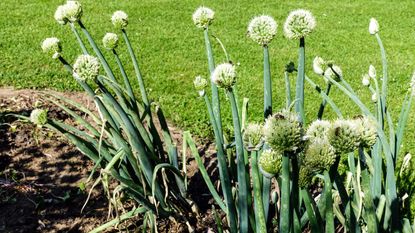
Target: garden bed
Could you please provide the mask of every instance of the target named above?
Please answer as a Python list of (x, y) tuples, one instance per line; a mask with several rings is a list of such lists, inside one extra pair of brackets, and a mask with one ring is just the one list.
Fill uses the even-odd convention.
[[(62, 136), (49, 130), (37, 130), (33, 124), (17, 121), (15, 117), (6, 116), (1, 119), (0, 134), (0, 198), (0, 232), (87, 232), (108, 221), (108, 202), (100, 185), (95, 188), (88, 203), (81, 214), (81, 210), (86, 200), (93, 180), (86, 185), (87, 189), (82, 188), (85, 183), (94, 165)], [(39, 105), (48, 109), (48, 116), (52, 118), (75, 124), (68, 116), (55, 106), (39, 101), (40, 92), (31, 90), (14, 90), (10, 88), (1, 88), (0, 93), (0, 112), (4, 113), (9, 112), (28, 116), (35, 106)], [(189, 197), (199, 204), (200, 216), (195, 218), (194, 226), (197, 231), (204, 231), (210, 227), (214, 228), (214, 220), (210, 213), (211, 203), (213, 203), (203, 180), (197, 170), (197, 165), (194, 160), (188, 158)], [(158, 223), (159, 232), (187, 232), (185, 224), (168, 221), (162, 221)], [(82, 93), (63, 93), (63, 95), (76, 101), (80, 101), (87, 106), (93, 106), (92, 102)], [(181, 131), (172, 127), (173, 136), (179, 144), (181, 140)], [(212, 147), (199, 148), (204, 153), (211, 154)], [(213, 155), (204, 161), (207, 165), (211, 164)], [(134, 219), (128, 223), (132, 224), (140, 219)], [(215, 172), (213, 168), (209, 170)]]

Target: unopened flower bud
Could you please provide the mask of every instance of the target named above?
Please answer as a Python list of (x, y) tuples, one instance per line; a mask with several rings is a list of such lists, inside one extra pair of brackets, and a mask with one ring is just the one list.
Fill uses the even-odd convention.
[(41, 109), (35, 109), (31, 112), (30, 117), (30, 121), (35, 124), (39, 127), (40, 127), (46, 124), (47, 122), (47, 110)]
[(377, 93), (373, 93), (371, 99), (373, 103), (377, 103), (378, 101), (378, 97)]
[(272, 41), (277, 32), (277, 24), (275, 20), (270, 16), (264, 15), (253, 18), (249, 23), (247, 32), (249, 37), (254, 41), (262, 46), (267, 45)]
[(84, 81), (89, 80), (95, 80), (99, 73), (100, 64), (97, 58), (89, 55), (80, 55), (76, 60), (73, 66), (74, 76)]
[(204, 96), (205, 92), (205, 89), (208, 85), (208, 81), (204, 78), (200, 76), (197, 76), (194, 81), (193, 83), (195, 88), (199, 93), (200, 96)]
[(364, 76), (363, 74), (362, 81), (363, 86), (369, 86), (370, 84), (370, 78), (368, 74), (365, 74)]
[(212, 80), (218, 87), (226, 89), (231, 89), (236, 82), (236, 72), (235, 68), (232, 64), (228, 63), (224, 63), (217, 66), (212, 74)]
[(371, 18), (370, 20), (369, 27), (369, 32), (372, 36), (373, 35), (379, 32), (379, 26), (378, 22), (375, 18)]
[(335, 65), (330, 66), (332, 67), (328, 67), (324, 73), (324, 75), (326, 78), (330, 78), (337, 82), (341, 81), (343, 75), (342, 71), (339, 66)]
[(206, 28), (213, 22), (214, 16), (214, 11), (209, 8), (201, 6), (193, 13), (192, 18), (195, 25), (199, 28)]
[(311, 13), (311, 12), (307, 10), (300, 9), (298, 10), (292, 11), (287, 18), (284, 25), (284, 32), (285, 36), (289, 39), (298, 39), (303, 38), (311, 33), (314, 29), (316, 25), (316, 21), (314, 17)]
[(243, 136), (243, 141), (246, 149), (249, 150), (260, 150), (263, 144), (262, 137), (263, 126), (261, 124), (255, 123), (251, 123), (246, 126)]
[(324, 72), (327, 67), (326, 63), (322, 58), (317, 56), (317, 57), (314, 58), (313, 63), (313, 69), (316, 74), (320, 75), (324, 75)]
[(125, 29), (127, 27), (128, 23), (128, 15), (123, 11), (119, 11), (121, 10), (114, 12), (111, 18), (112, 24), (116, 27), (114, 28), (121, 29)]
[(44, 53), (46, 53), (50, 55), (55, 59), (59, 57), (62, 49), (61, 46), (60, 42), (58, 38), (53, 37), (51, 38), (47, 38), (43, 41), (41, 46)]
[(106, 49), (111, 50), (115, 49), (118, 45), (118, 43), (119, 39), (117, 34), (113, 33), (106, 33), (102, 40), (103, 44)]
[(370, 78), (374, 78), (372, 79), (376, 78), (376, 70), (374, 66), (372, 65), (370, 65), (369, 68), (368, 74)]

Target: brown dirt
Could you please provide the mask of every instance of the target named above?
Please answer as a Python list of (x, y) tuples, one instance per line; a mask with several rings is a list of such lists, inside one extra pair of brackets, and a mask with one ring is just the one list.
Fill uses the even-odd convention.
[[(38, 105), (49, 109), (48, 116), (64, 121), (72, 121), (69, 117), (56, 107), (50, 104), (39, 102), (39, 92), (31, 90), (14, 90), (10, 88), (0, 88), (0, 232), (86, 232), (93, 229), (107, 221), (108, 202), (100, 187), (95, 189), (83, 212), (80, 212), (88, 193), (79, 188), (82, 183), (86, 181), (94, 164), (80, 153), (59, 134), (44, 129), (38, 130), (31, 124), (19, 121), (14, 117), (1, 117), (1, 113), (14, 113), (28, 116), (33, 108)], [(198, 171), (196, 162), (190, 158), (188, 162), (189, 188), (189, 197), (198, 203), (201, 215), (195, 224), (196, 232), (206, 232), (210, 227), (215, 225), (210, 209), (213, 202), (206, 186)], [(186, 232), (184, 225), (167, 220), (159, 221), (159, 232)], [(82, 93), (62, 93), (67, 97), (87, 105), (92, 102)], [(181, 131), (172, 127), (173, 134), (180, 145), (181, 142)], [(211, 147), (200, 148), (202, 153), (210, 151)], [(207, 159), (206, 163), (210, 163), (212, 159)]]

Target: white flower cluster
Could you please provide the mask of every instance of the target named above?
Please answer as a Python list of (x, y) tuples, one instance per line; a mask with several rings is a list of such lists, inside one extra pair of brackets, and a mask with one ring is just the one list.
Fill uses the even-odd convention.
[(277, 24), (275, 20), (270, 16), (265, 15), (261, 15), (256, 17), (251, 20), (248, 26), (247, 33), (250, 38), (257, 43), (263, 46), (269, 44), (277, 33)]
[(106, 49), (111, 50), (115, 49), (118, 45), (118, 43), (119, 39), (117, 34), (113, 33), (106, 33), (102, 40), (103, 44)]
[(40, 127), (46, 124), (47, 122), (47, 110), (41, 109), (35, 109), (31, 112), (30, 117), (30, 121), (35, 124), (39, 127)]
[(287, 38), (292, 39), (298, 39), (303, 38), (308, 35), (313, 31), (316, 26), (316, 21), (314, 17), (311, 13), (310, 11), (301, 9), (297, 9), (299, 10), (292, 11), (287, 18), (284, 25), (284, 33)]
[(125, 29), (127, 27), (128, 23), (128, 15), (123, 11), (119, 11), (121, 10), (114, 12), (111, 18), (112, 24), (118, 29)]
[(55, 12), (54, 17), (57, 22), (62, 25), (64, 25), (68, 22), (75, 23), (73, 22), (79, 21), (83, 13), (81, 5), (78, 1), (67, 1), (66, 4), (58, 6), (57, 10)]
[(76, 60), (73, 66), (74, 76), (79, 79), (84, 81), (89, 80), (93, 80), (98, 76), (99, 72), (100, 64), (97, 58), (89, 55), (80, 55)]
[(214, 11), (209, 8), (202, 6), (201, 6), (193, 13), (192, 18), (195, 25), (199, 28), (207, 28), (212, 22), (214, 18)]
[(236, 71), (234, 65), (233, 65), (229, 63), (224, 63), (217, 66), (212, 74), (212, 80), (218, 87), (226, 89), (230, 89), (232, 88), (236, 81)]
[(50, 55), (55, 59), (59, 57), (62, 49), (61, 48), (60, 40), (58, 38), (54, 37), (50, 38), (46, 38), (43, 42), (41, 46), (41, 47), (43, 51), (44, 52)]

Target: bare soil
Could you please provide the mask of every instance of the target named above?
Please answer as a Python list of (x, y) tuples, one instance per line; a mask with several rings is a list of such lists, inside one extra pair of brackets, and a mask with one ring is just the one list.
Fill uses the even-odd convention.
[[(28, 116), (35, 107), (40, 106), (48, 109), (48, 116), (62, 121), (71, 122), (70, 118), (57, 107), (44, 102), (39, 102), (40, 92), (32, 90), (14, 90), (10, 88), (0, 88), (0, 232), (87, 232), (108, 221), (108, 202), (101, 187), (94, 189), (90, 199), (81, 214), (81, 210), (87, 198), (88, 190), (80, 188), (86, 181), (94, 165), (62, 136), (57, 133), (43, 129), (39, 130), (32, 124), (20, 121), (11, 116), (5, 116), (6, 112)], [(189, 158), (188, 163), (189, 191), (189, 198), (199, 205), (200, 213), (194, 227), (197, 232), (206, 232), (215, 225), (211, 210), (213, 202), (206, 186), (198, 171), (196, 162)], [(167, 220), (159, 221), (159, 232), (187, 232), (187, 228), (182, 224)], [(82, 93), (59, 93), (86, 105), (92, 105), (90, 100)], [(180, 144), (181, 138), (181, 131), (172, 127), (174, 137)], [(202, 154), (212, 154), (208, 145), (200, 149)], [(205, 160), (207, 165), (212, 164), (213, 156)], [(209, 169), (213, 173), (218, 173), (213, 169)]]

